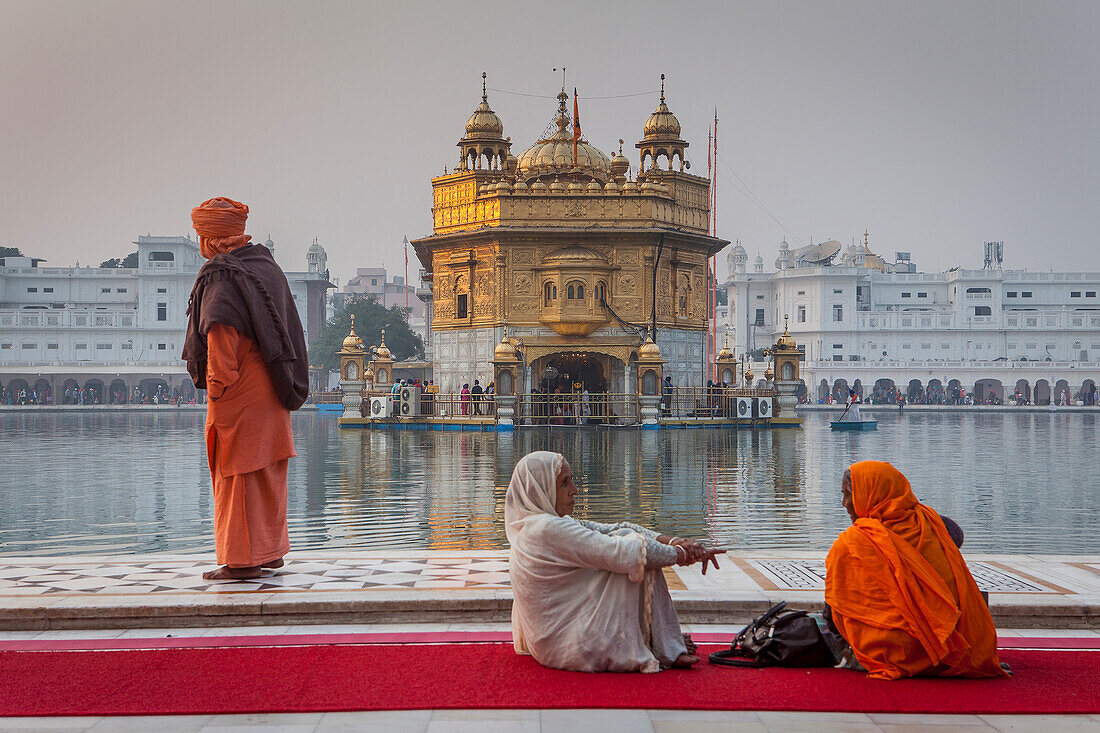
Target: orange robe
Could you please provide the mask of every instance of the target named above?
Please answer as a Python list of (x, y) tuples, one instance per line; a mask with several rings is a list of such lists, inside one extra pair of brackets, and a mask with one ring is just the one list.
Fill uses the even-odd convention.
[(937, 512), (919, 503), (904, 476), (888, 462), (864, 461), (851, 466), (852, 502), (858, 520), (837, 538), (826, 560), (826, 602), (831, 608), (833, 621), (871, 677), (893, 679), (916, 675), (979, 677), (1004, 676), (996, 653), (996, 631), (988, 609), (962, 557)]
[(280, 403), (257, 344), (231, 327), (215, 322), (207, 334), (208, 358), (207, 369), (208, 405), (206, 428), (208, 458), (213, 481), (215, 538), (218, 563), (235, 567), (252, 567), (280, 558), (289, 551), (287, 520), (287, 480), (288, 458), (295, 456), (289, 411)]

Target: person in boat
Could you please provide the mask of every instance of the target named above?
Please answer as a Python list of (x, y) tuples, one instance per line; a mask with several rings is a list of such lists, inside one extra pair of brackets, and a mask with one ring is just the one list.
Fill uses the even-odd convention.
[(845, 421), (852, 422), (861, 422), (860, 405), (862, 400), (854, 389), (849, 389), (848, 394)]
[(530, 654), (544, 666), (574, 671), (655, 672), (671, 667), (689, 667), (699, 661), (690, 638), (682, 634), (661, 568), (703, 562), (703, 573), (723, 550), (709, 549), (694, 541), (663, 535), (631, 523), (601, 524), (572, 517), (577, 489), (569, 462), (561, 454), (538, 450), (523, 457), (515, 467), (505, 498), (506, 533), (510, 544), (509, 573), (513, 592), (512, 625), (514, 649), (520, 654)]
[(219, 196), (192, 210), (193, 225), (198, 234), (201, 254), (208, 260), (198, 272), (187, 310), (189, 319), (182, 356), (195, 386), (208, 392), (205, 434), (213, 487), (215, 548), (219, 568), (202, 574), (208, 580), (230, 580), (260, 577), (263, 568), (280, 568), (289, 549), (287, 518), (288, 459), (295, 456), (290, 414), (304, 403), (309, 389), (307, 353), (302, 325), (285, 276), (266, 246), (248, 243), (251, 237), (244, 234), (248, 206)]
[(852, 520), (852, 525), (838, 536), (826, 558), (826, 619), (850, 646), (856, 662), (874, 678), (891, 679), (920, 675), (974, 677), (997, 677), (1009, 674), (998, 661), (995, 628), (987, 605), (958, 549), (963, 537), (960, 529), (917, 500), (903, 474), (888, 462), (862, 461), (849, 466), (842, 478), (842, 503)]

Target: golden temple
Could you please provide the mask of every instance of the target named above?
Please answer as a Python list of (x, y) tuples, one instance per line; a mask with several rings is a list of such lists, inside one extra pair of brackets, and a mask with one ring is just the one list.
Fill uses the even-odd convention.
[(668, 374), (678, 386), (700, 385), (707, 380), (706, 341), (708, 326), (708, 259), (729, 243), (709, 235), (709, 180), (691, 173), (679, 122), (666, 104), (663, 74), (658, 107), (644, 123), (635, 175), (621, 148), (610, 157), (577, 134), (566, 105), (570, 97), (562, 88), (551, 133), (516, 156), (499, 117), (490, 107), (483, 76), (482, 101), (467, 121), (456, 167), (433, 179), (433, 234), (412, 242), (431, 291), (429, 306), (435, 381), (444, 392), (458, 391), (462, 384), (493, 379), (494, 348), (506, 337), (519, 344), (525, 367), (515, 391), (537, 388), (544, 375), (566, 373), (599, 391), (630, 392), (636, 389), (633, 366), (646, 336), (654, 336)]

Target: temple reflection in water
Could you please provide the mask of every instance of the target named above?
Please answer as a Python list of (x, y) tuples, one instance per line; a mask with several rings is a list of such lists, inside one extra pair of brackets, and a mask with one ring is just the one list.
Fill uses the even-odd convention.
[[(1096, 414), (912, 413), (882, 413), (877, 434), (834, 434), (825, 415), (809, 415), (803, 430), (731, 430), (537, 429), (500, 433), (339, 430), (333, 417), (301, 412), (293, 417), (298, 457), (290, 463), (288, 515), (293, 551), (356, 549), (388, 550), (441, 548), (504, 549), (503, 499), (514, 463), (529, 450), (550, 449), (569, 456), (583, 489), (577, 514), (597, 520), (625, 520), (743, 550), (825, 550), (848, 521), (840, 504), (840, 475), (847, 464), (862, 459), (889, 459), (906, 474), (919, 498), (962, 524), (971, 551), (1072, 554), (1093, 551), (1099, 525), (1093, 502), (1098, 480), (1079, 466), (1091, 464), (1098, 435)], [(7, 471), (0, 472), (0, 553), (5, 556), (209, 552), (212, 542), (212, 503), (200, 412), (165, 411), (154, 413), (28, 413), (0, 416), (0, 429), (11, 438)]]

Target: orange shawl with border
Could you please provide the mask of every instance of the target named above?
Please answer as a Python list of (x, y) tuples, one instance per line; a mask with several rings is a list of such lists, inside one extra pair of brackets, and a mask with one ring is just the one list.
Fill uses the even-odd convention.
[(904, 476), (888, 462), (864, 461), (851, 466), (852, 501), (858, 520), (840, 535), (826, 557), (826, 601), (831, 608), (834, 622), (872, 678), (893, 679), (921, 674), (944, 676), (985, 677), (1004, 676), (996, 653), (996, 633), (990, 613), (962, 557), (937, 512), (919, 503)]

